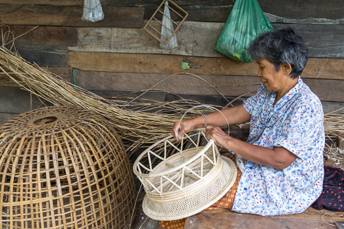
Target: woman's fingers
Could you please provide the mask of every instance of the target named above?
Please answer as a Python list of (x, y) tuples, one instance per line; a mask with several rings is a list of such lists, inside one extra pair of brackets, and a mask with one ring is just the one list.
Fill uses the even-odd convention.
[(217, 127), (213, 127), (211, 128), (207, 128), (206, 131), (206, 136), (210, 139), (214, 140), (216, 144), (220, 146), (225, 148), (226, 146), (226, 139), (229, 137), (221, 128)]
[(182, 123), (180, 122), (176, 122), (174, 125), (172, 133), (174, 137), (178, 140), (180, 140), (184, 133), (184, 128)]
[(212, 139), (214, 134), (214, 127), (206, 127), (206, 136), (210, 139)]
[(223, 131), (218, 127), (207, 127), (206, 130), (206, 134), (209, 138), (216, 137), (214, 136), (220, 133), (219, 129), (220, 130)]

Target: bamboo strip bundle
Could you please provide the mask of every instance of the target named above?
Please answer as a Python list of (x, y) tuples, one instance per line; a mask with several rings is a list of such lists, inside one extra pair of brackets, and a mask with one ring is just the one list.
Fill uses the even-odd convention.
[(107, 118), (117, 131), (123, 140), (133, 143), (128, 150), (132, 150), (143, 144), (152, 143), (169, 133), (174, 121), (171, 115), (153, 115), (148, 113), (132, 111), (120, 108), (110, 103), (103, 98), (65, 81), (56, 75), (29, 63), (22, 58), (3, 48), (0, 48), (0, 70), (19, 85), (34, 94), (55, 105), (62, 105), (79, 107), (99, 114)]
[(47, 107), (22, 114), (0, 126), (0, 215), (2, 228), (20, 229), (39, 228), (76, 228), (80, 229), (103, 228), (129, 228), (134, 200), (134, 182), (128, 158), (116, 133), (108, 127), (103, 117), (96, 115), (83, 109), (77, 109), (69, 107)]

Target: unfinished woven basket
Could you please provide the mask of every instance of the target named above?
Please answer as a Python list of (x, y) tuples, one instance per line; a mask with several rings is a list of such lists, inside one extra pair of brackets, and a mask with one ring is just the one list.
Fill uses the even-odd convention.
[(175, 143), (172, 136), (167, 137), (159, 141), (148, 148), (138, 157), (134, 164), (133, 169), (135, 174), (143, 184), (146, 194), (142, 204), (143, 211), (148, 216), (156, 220), (178, 220), (198, 213), (212, 205), (226, 194), (235, 182), (237, 171), (234, 162), (221, 156), (213, 140), (208, 140), (204, 132), (198, 130), (189, 134), (185, 134), (181, 142)]
[(128, 159), (116, 134), (108, 128), (103, 119), (86, 111), (73, 108), (59, 107), (48, 107), (20, 115), (0, 126), (0, 211), (2, 228), (79, 228), (128, 228), (133, 204), (134, 191), (133, 178)]

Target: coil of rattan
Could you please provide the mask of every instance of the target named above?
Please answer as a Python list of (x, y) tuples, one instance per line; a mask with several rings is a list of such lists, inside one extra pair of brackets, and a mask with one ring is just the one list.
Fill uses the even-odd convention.
[(112, 228), (128, 228), (134, 199), (134, 190), (133, 177), (128, 159), (115, 132), (111, 130), (103, 119), (86, 111), (73, 108), (61, 107), (48, 107), (22, 114), (0, 126), (0, 212), (2, 228), (19, 228), (23, 229), (34, 228)]

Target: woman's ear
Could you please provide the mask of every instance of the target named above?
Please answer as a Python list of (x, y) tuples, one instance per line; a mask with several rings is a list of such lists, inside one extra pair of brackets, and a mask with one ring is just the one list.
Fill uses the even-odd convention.
[(290, 76), (290, 75), (292, 71), (292, 66), (289, 64), (281, 64), (281, 68), (284, 73), (289, 76)]

